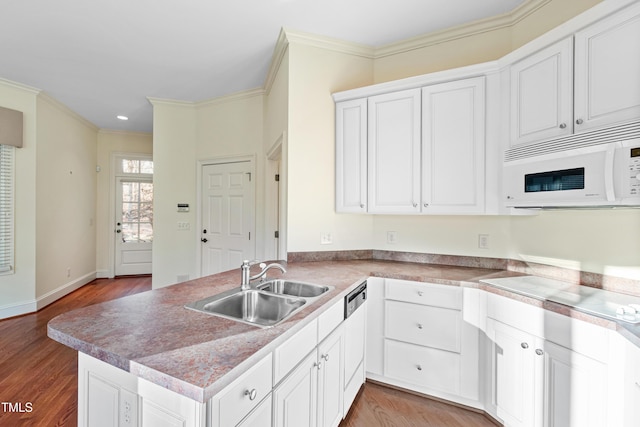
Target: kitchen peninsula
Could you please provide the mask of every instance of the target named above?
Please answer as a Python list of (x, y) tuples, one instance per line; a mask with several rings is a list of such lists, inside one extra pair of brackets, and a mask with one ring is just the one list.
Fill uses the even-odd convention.
[[(437, 290), (462, 288), (463, 294), (460, 319), (484, 333), (488, 300), (494, 297), (525, 305), (610, 334), (636, 348), (640, 343), (640, 328), (592, 316), (552, 302), (539, 301), (479, 282), (485, 279), (520, 276), (520, 272), (508, 271), (498, 265), (475, 264), (483, 267), (455, 266), (369, 259), (340, 261), (288, 262), (286, 279), (333, 286), (333, 290), (280, 324), (266, 329), (185, 309), (186, 304), (239, 286), (240, 276), (239, 269), (76, 310), (53, 319), (49, 325), (49, 337), (80, 352), (79, 393), (79, 424), (86, 426), (93, 402), (86, 392), (103, 393), (105, 382), (117, 389), (109, 409), (114, 420), (124, 420), (126, 425), (169, 425), (178, 418), (186, 425), (282, 425), (276, 402), (279, 390), (299, 370), (292, 368), (310, 358), (316, 359), (315, 351), (343, 329), (344, 297), (369, 277), (369, 303), (366, 335), (371, 336), (374, 316), (382, 316), (384, 292), (394, 285), (399, 289), (406, 283), (429, 286)], [(475, 399), (458, 400), (498, 417), (502, 413), (484, 405), (486, 379), (476, 384)], [(374, 364), (366, 366), (367, 376), (384, 382), (387, 374), (384, 368), (376, 375)], [(265, 383), (257, 398), (251, 384), (253, 380)], [(235, 408), (244, 408), (242, 401), (250, 402), (245, 412), (236, 413)], [(389, 383), (416, 389), (392, 378)], [(288, 357), (291, 348), (299, 352), (298, 358)], [(341, 419), (351, 401), (340, 407)], [(485, 336), (480, 332), (478, 342), (485, 343)], [(611, 370), (610, 375), (612, 381), (619, 379)], [(236, 406), (230, 401), (232, 397), (240, 400)], [(101, 413), (103, 425), (109, 425), (106, 418)], [(317, 358), (323, 358), (325, 353), (319, 352)], [(367, 348), (375, 343), (368, 339)], [(418, 386), (417, 391), (430, 391)], [(482, 354), (483, 344), (477, 354)]]

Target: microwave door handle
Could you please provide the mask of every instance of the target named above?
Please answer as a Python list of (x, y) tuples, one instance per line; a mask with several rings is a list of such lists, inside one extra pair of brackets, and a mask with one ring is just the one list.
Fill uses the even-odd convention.
[(606, 197), (607, 201), (611, 202), (615, 201), (614, 174), (615, 145), (616, 144), (609, 144), (606, 150), (605, 155), (604, 181), (605, 185), (605, 189)]

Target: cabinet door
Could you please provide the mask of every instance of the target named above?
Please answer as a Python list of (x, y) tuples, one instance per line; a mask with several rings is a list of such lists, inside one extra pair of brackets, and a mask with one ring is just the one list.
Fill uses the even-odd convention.
[(513, 65), (510, 72), (511, 80), (511, 146), (515, 145), (533, 142), (571, 134), (573, 129), (573, 38), (569, 37), (530, 56)]
[(242, 422), (238, 424), (238, 427), (272, 427), (272, 396), (270, 395), (262, 401)]
[(484, 181), (485, 113), (485, 77), (464, 80), (430, 86), (422, 88), (422, 212), (438, 214), (445, 213), (484, 213)]
[(351, 316), (344, 321), (345, 331), (345, 384), (349, 382), (364, 359), (365, 347), (365, 337), (367, 332), (366, 328), (367, 310), (367, 301), (362, 306), (357, 309)]
[(317, 391), (317, 370), (316, 352), (312, 351), (300, 364), (273, 392), (273, 403), (274, 411), (273, 415), (274, 427), (281, 427), (302, 426), (315, 427), (317, 417), (316, 413)]
[(487, 334), (492, 343), (491, 356), (491, 381), (492, 403), (496, 406), (498, 417), (503, 420), (505, 426), (513, 427), (536, 426), (536, 415), (539, 411), (539, 385), (536, 380), (536, 364), (544, 362), (542, 357), (536, 358), (535, 348), (539, 345), (536, 338), (531, 335), (510, 326), (489, 319), (487, 325)]
[[(547, 341), (545, 345), (544, 354), (545, 363), (544, 374), (544, 427), (597, 427), (606, 425), (606, 404), (607, 374), (605, 365), (588, 357)], [(535, 349), (539, 354), (543, 350)]]
[(628, 120), (638, 120), (640, 114), (640, 5), (636, 5), (599, 22), (577, 33), (575, 37), (575, 130), (580, 131)]
[(368, 299), (367, 303), (366, 320), (366, 350), (365, 354), (366, 362), (366, 370), (368, 374), (383, 375), (384, 333), (384, 307), (385, 279), (377, 278), (368, 278), (367, 283)]
[(317, 427), (337, 427), (342, 419), (343, 414), (344, 368), (344, 327), (340, 327), (318, 346), (318, 380)]
[(344, 212), (366, 213), (367, 209), (367, 99), (359, 99), (350, 101), (338, 102), (336, 106), (336, 212)]
[(420, 88), (380, 95), (368, 98), (368, 201), (370, 213), (418, 213), (420, 209)]

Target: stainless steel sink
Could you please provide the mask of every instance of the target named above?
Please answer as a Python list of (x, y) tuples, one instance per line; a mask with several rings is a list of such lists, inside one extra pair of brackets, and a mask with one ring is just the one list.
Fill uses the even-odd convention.
[(257, 289), (273, 293), (308, 298), (313, 298), (318, 297), (332, 289), (332, 287), (313, 284), (279, 279), (275, 280), (271, 280), (258, 285)]
[(303, 308), (318, 299), (327, 292), (331, 291), (334, 287), (301, 282), (278, 279), (256, 284), (252, 289), (244, 290), (237, 288), (185, 305), (189, 309), (238, 321), (262, 327), (270, 327), (290, 317)]
[(231, 295), (227, 292), (188, 304), (184, 307), (202, 312), (265, 327), (272, 326), (292, 315), (296, 311), (307, 303), (307, 299), (274, 294), (255, 290), (235, 290)]

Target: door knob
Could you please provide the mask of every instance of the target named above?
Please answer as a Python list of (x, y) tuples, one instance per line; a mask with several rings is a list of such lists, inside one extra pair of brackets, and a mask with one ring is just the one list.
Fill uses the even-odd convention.
[(209, 239), (203, 238), (202, 237), (201, 242), (205, 243), (209, 241), (207, 240)]

